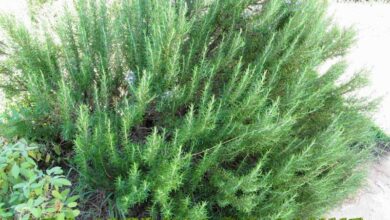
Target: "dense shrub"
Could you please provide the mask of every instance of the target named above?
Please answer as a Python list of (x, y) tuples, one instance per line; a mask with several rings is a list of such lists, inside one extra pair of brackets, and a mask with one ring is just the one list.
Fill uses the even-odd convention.
[(326, 5), (325, 1), (191, 0), (126, 0), (110, 1), (78, 0), (74, 9), (68, 9), (60, 22), (53, 28), (46, 25), (30, 30), (8, 17), (3, 17), (2, 22), (9, 38), (4, 49), (8, 59), (1, 63), (6, 80), (1, 83), (9, 97), (19, 97), (2, 118), (1, 133), (9, 137), (24, 137), (52, 146), (60, 144), (63, 151), (74, 152), (73, 162), (80, 174), (80, 184), (101, 192), (108, 197), (103, 201), (113, 201), (120, 216), (144, 216), (192, 219), (228, 217), (238, 218), (287, 219), (320, 215), (358, 187), (361, 181), (372, 139), (369, 120), (365, 115), (369, 105), (350, 94), (365, 81), (358, 75), (344, 84), (337, 81), (346, 68), (344, 62), (338, 62), (321, 75), (318, 70), (320, 65), (326, 61), (344, 55), (353, 40), (352, 32), (334, 27), (326, 17)]
[(384, 131), (379, 127), (375, 126), (373, 126), (373, 127), (375, 134), (375, 143), (376, 147), (374, 149), (374, 154), (378, 156), (388, 155), (387, 154), (390, 149), (390, 136)]
[(0, 219), (57, 219), (74, 218), (79, 214), (79, 210), (75, 209), (77, 196), (69, 197), (70, 187), (71, 183), (62, 175), (63, 171), (60, 167), (54, 167), (45, 171), (45, 173), (38, 168), (36, 162), (29, 156), (36, 154), (37, 147), (27, 145), (23, 140), (13, 144), (6, 144), (0, 143)]

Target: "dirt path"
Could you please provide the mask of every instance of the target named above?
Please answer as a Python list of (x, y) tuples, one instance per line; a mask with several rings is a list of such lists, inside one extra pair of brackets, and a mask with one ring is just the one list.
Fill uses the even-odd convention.
[[(342, 25), (347, 26), (354, 25), (358, 32), (358, 41), (356, 46), (352, 50), (348, 60), (351, 66), (349, 71), (355, 71), (362, 67), (371, 69), (370, 77), (371, 85), (363, 92), (368, 95), (377, 97), (381, 96), (383, 99), (380, 107), (374, 118), (377, 124), (385, 130), (389, 135), (390, 131), (390, 4), (376, 3), (366, 4), (340, 3), (331, 4), (330, 12), (334, 14), (337, 22)], [(345, 218), (363, 217), (366, 220), (390, 220), (390, 153), (378, 162), (372, 165), (368, 177), (366, 185), (352, 198), (346, 201), (343, 205), (329, 213), (328, 217)]]

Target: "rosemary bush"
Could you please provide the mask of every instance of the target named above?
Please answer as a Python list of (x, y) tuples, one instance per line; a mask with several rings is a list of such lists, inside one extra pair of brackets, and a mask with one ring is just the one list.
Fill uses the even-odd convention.
[(148, 216), (167, 219), (214, 219), (226, 217), (240, 218), (289, 219), (320, 215), (356, 189), (364, 176), (364, 164), (368, 158), (373, 138), (367, 113), (371, 104), (352, 95), (355, 90), (364, 84), (365, 80), (359, 75), (344, 83), (337, 82), (347, 66), (341, 60), (320, 74), (319, 66), (329, 60), (344, 56), (353, 41), (353, 33), (334, 26), (326, 16), (326, 1), (274, 0), (270, 1), (248, 0), (123, 0), (111, 1), (77, 0), (55, 25), (38, 25), (33, 31), (9, 17), (3, 16), (1, 22), (8, 35), (3, 51), (7, 54), (1, 66), (5, 80), (0, 83), (9, 97), (18, 97), (3, 116), (0, 131), (7, 137), (22, 137), (45, 144), (49, 148), (59, 145), (72, 155), (71, 161), (80, 174), (79, 184), (104, 193), (116, 211), (111, 212), (119, 217), (134, 216)]

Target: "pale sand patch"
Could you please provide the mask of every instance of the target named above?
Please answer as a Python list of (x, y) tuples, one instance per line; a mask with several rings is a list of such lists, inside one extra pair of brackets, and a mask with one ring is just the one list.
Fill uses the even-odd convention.
[(19, 19), (20, 19), (25, 22), (28, 22), (29, 15), (28, 14), (28, 5), (26, 0), (0, 0), (0, 12), (2, 12), (9, 13), (14, 15)]
[(347, 58), (350, 65), (349, 72), (356, 71), (362, 68), (366, 68), (370, 70), (369, 78), (371, 82), (368, 88), (363, 91), (370, 97), (381, 97), (382, 101), (378, 111), (374, 117), (375, 122), (386, 131), (390, 133), (390, 57), (390, 4), (380, 3), (363, 3), (359, 4), (349, 3), (332, 3), (330, 6), (330, 13), (334, 15), (336, 23), (346, 27), (353, 26), (357, 31), (357, 44), (351, 50)]
[[(371, 81), (371, 85), (363, 91), (368, 95), (383, 98), (379, 109), (373, 118), (380, 127), (390, 134), (390, 32), (390, 4), (378, 3), (355, 4), (351, 3), (331, 3), (330, 13), (334, 13), (337, 24), (348, 26), (354, 25), (358, 32), (358, 38), (357, 45), (352, 49), (350, 54), (347, 58), (350, 65), (349, 71), (355, 71), (363, 67), (369, 68), (371, 71), (369, 76)], [(373, 165), (369, 172), (367, 181), (365, 185), (355, 196), (348, 200), (342, 205), (328, 214), (327, 217), (346, 218), (362, 217), (366, 220), (390, 220), (390, 154), (389, 154)]]
[(390, 220), (390, 154), (387, 154), (383, 159), (373, 165), (370, 169), (366, 184), (356, 195), (349, 199), (344, 202), (340, 207), (335, 209), (328, 214), (327, 213), (327, 217), (346, 218), (354, 218), (361, 217), (365, 220)]

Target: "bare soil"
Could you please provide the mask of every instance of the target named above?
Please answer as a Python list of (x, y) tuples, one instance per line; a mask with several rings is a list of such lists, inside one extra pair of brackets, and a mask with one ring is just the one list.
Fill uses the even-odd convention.
[[(363, 67), (371, 69), (369, 77), (371, 81), (371, 85), (363, 91), (364, 95), (371, 97), (382, 97), (382, 101), (378, 111), (374, 116), (376, 123), (390, 135), (390, 4), (380, 3), (332, 3), (330, 9), (330, 13), (334, 14), (336, 22), (343, 26), (354, 26), (358, 34), (357, 43), (347, 58), (350, 65), (350, 72), (356, 71)], [(371, 165), (366, 184), (358, 193), (346, 201), (339, 207), (329, 213), (327, 217), (346, 218), (355, 218), (360, 217), (366, 220), (390, 220), (390, 152), (376, 162)]]

